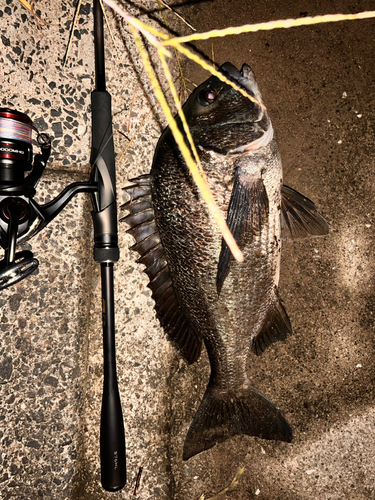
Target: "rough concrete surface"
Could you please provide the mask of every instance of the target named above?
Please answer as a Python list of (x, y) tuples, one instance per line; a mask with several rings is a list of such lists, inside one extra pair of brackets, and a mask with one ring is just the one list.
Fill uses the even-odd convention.
[[(102, 368), (99, 267), (92, 260), (92, 229), (88, 196), (79, 195), (44, 231), (23, 246), (32, 249), (40, 261), (38, 273), (0, 294), (0, 498), (91, 499), (132, 498), (139, 465), (144, 467), (137, 499), (197, 500), (203, 492), (209, 498), (229, 484), (240, 466), (246, 467), (237, 488), (226, 494), (226, 499), (308, 500), (375, 499), (374, 322), (374, 137), (375, 133), (373, 44), (374, 20), (366, 20), (262, 32), (213, 40), (215, 63), (231, 62), (239, 68), (245, 61), (252, 66), (275, 128), (284, 165), (285, 183), (312, 199), (331, 224), (330, 236), (283, 245), (280, 293), (293, 325), (293, 334), (286, 342), (273, 345), (261, 357), (249, 356), (249, 373), (259, 390), (279, 406), (294, 429), (292, 444), (270, 442), (242, 435), (182, 463), (181, 455), (185, 435), (203, 394), (210, 373), (205, 352), (196, 365), (188, 367), (172, 349), (156, 321), (146, 277), (129, 247), (133, 243), (124, 223), (119, 224), (121, 259), (115, 268), (117, 362), (127, 441), (128, 484), (121, 492), (109, 494), (100, 487), (99, 438)], [(45, 203), (71, 181), (88, 178), (90, 146), (90, 93), (93, 88), (93, 60), (91, 2), (83, 2), (67, 68), (61, 68), (75, 6), (70, 0), (39, 0), (35, 6), (51, 25), (39, 27), (18, 0), (3, 0), (0, 5), (0, 76), (1, 104), (28, 113), (40, 129), (54, 136), (52, 158), (38, 190), (38, 198)], [(108, 17), (119, 47), (118, 54), (106, 34), (108, 89), (112, 96), (118, 172), (118, 200), (121, 205), (121, 188), (129, 178), (149, 171), (154, 148), (164, 122), (156, 107), (123, 158), (119, 158), (128, 142), (119, 132), (131, 137), (155, 101), (130, 36), (111, 13)], [(200, 31), (257, 22), (330, 13), (350, 13), (373, 9), (372, 1), (297, 2), (219, 0), (182, 3), (178, 11)], [(158, 25), (157, 2), (142, 3), (149, 16), (138, 5), (122, 2), (130, 12)], [(184, 73), (197, 84), (208, 75), (194, 64), (184, 61)], [(167, 12), (168, 20), (181, 35), (191, 31)], [(197, 48), (211, 58), (212, 41), (198, 42)], [(141, 79), (132, 113), (128, 132), (129, 113), (134, 90)]]

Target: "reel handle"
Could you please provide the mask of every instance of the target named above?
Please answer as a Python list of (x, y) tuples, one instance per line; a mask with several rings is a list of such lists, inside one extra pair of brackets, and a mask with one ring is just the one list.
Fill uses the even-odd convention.
[(12, 285), (17, 283), (35, 271), (39, 264), (38, 260), (34, 258), (31, 251), (25, 251), (15, 253), (19, 223), (22, 219), (27, 217), (28, 207), (26, 203), (21, 199), (13, 198), (6, 198), (1, 207), (5, 217), (8, 218), (8, 227), (7, 242), (4, 259), (0, 263), (0, 291)]
[[(16, 253), (13, 263), (8, 265), (4, 268), (0, 270), (0, 291), (19, 282), (31, 274), (38, 268), (39, 262), (35, 257), (34, 259), (32, 252), (27, 250)], [(1, 262), (6, 262), (5, 259)]]

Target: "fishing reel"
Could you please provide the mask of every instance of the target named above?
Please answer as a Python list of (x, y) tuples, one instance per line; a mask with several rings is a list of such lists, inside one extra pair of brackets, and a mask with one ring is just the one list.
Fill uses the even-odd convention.
[[(37, 142), (41, 149), (41, 154), (36, 156), (33, 166), (32, 133), (34, 128), (31, 119), (26, 115), (14, 110), (0, 108), (0, 244), (5, 251), (4, 259), (0, 263), (0, 290), (18, 282), (35, 271), (39, 263), (30, 251), (15, 252), (16, 245), (27, 238), (32, 230), (37, 226), (38, 215), (31, 203), (31, 199), (35, 194), (35, 188), (43, 172), (50, 154), (51, 142), (47, 135), (38, 133)], [(31, 172), (25, 179), (25, 172)]]
[[(74, 183), (69, 186), (53, 201), (41, 206), (34, 199), (36, 188), (45, 168), (51, 152), (51, 140), (46, 134), (38, 132), (31, 119), (24, 113), (6, 108), (0, 108), (0, 245), (5, 251), (4, 258), (0, 262), (0, 291), (24, 279), (36, 270), (39, 263), (30, 250), (24, 250), (16, 253), (16, 246), (32, 237), (47, 225), (65, 206), (77, 192), (95, 192), (98, 188), (90, 183)], [(41, 150), (40, 154), (36, 154), (33, 161), (33, 141)], [(31, 137), (34, 130), (38, 134), (35, 142)]]

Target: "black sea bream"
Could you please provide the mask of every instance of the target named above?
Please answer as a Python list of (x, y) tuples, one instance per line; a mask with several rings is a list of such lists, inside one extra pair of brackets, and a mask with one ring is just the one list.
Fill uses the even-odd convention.
[(285, 338), (291, 331), (290, 321), (278, 296), (281, 238), (293, 239), (328, 233), (328, 225), (309, 200), (282, 184), (282, 165), (271, 122), (263, 103), (251, 68), (245, 64), (240, 73), (231, 63), (225, 63), (219, 71), (257, 100), (256, 104), (216, 77), (211, 77), (196, 89), (183, 107), (204, 171), (216, 200), (244, 256), (243, 264), (235, 261), (207, 209), (176, 144), (169, 128), (164, 131), (157, 146), (150, 174), (131, 180), (135, 184), (125, 189), (132, 199), (124, 206), (130, 213), (124, 219), (131, 227), (128, 231), (137, 241), (132, 248), (140, 254), (139, 262), (145, 264), (159, 320), (169, 338), (190, 364), (198, 359), (203, 339), (211, 365), (211, 376), (205, 395), (187, 434), (183, 454), (185, 460), (237, 434), (246, 434), (267, 439), (291, 441), (293, 432), (281, 413), (251, 382), (246, 369), (249, 351), (259, 354), (272, 342)]

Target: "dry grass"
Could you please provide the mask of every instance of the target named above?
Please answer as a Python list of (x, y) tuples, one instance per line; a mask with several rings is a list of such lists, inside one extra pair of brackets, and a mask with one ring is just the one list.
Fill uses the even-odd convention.
[(203, 493), (199, 498), (199, 500), (216, 500), (223, 495), (228, 492), (236, 488), (238, 484), (238, 481), (245, 469), (246, 468), (240, 468), (237, 472), (234, 478), (230, 484), (225, 488), (216, 494), (214, 496), (207, 499), (205, 497)]

